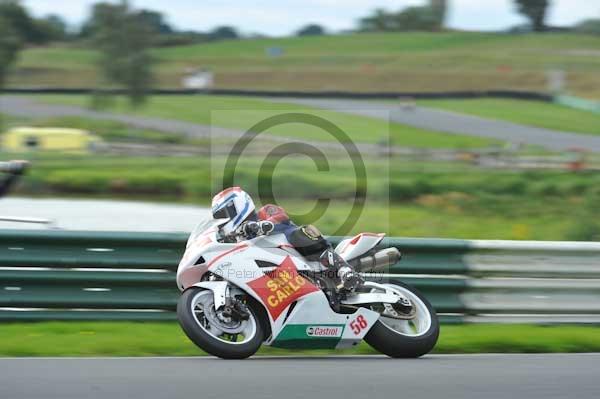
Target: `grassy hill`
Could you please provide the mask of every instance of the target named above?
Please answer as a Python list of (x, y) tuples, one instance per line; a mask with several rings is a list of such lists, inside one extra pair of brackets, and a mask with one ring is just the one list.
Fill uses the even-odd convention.
[[(334, 36), (230, 41), (197, 45), (156, 49), (153, 54), (158, 62), (156, 83), (163, 87), (177, 87), (187, 68), (210, 67), (216, 74), (216, 86), (222, 88), (285, 89), (308, 90), (411, 91), (503, 89), (540, 90), (546, 89), (546, 70), (561, 69), (567, 71), (568, 88), (574, 93), (600, 99), (600, 37), (570, 34), (538, 34), (518, 35), (456, 32), (451, 33), (411, 33), (355, 34)], [(30, 48), (24, 51), (9, 83), (14, 86), (88, 86), (97, 80), (94, 64), (95, 51), (64, 45), (42, 48)], [(280, 47), (284, 54), (278, 58), (269, 57), (265, 51), (271, 47)]]

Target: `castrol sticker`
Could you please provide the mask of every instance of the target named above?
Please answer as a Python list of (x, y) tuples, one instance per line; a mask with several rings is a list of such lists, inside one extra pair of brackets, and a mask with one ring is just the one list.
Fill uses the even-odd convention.
[(306, 335), (312, 337), (341, 337), (343, 330), (343, 326), (308, 326), (306, 329)]
[(249, 287), (259, 296), (265, 305), (273, 320), (277, 319), (286, 308), (293, 302), (306, 295), (319, 290), (319, 288), (312, 284), (305, 278), (299, 274), (291, 258), (288, 255), (279, 266), (267, 275), (263, 276), (248, 283)]

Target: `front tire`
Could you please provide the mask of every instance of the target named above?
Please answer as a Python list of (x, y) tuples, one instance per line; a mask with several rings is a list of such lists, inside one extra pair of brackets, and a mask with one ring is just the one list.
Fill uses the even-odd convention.
[(365, 340), (369, 345), (381, 353), (394, 358), (417, 358), (430, 352), (436, 344), (439, 336), (439, 322), (435, 311), (427, 299), (415, 288), (407, 284), (397, 281), (393, 281), (386, 285), (401, 292), (404, 296), (411, 300), (417, 311), (414, 318), (421, 317), (420, 319), (413, 321), (412, 326), (410, 321), (381, 317), (366, 335)]
[(255, 302), (249, 301), (247, 305), (249, 316), (248, 320), (237, 322), (233, 321), (228, 323), (218, 317), (218, 313), (214, 308), (213, 292), (202, 288), (193, 287), (188, 289), (181, 295), (177, 307), (177, 314), (178, 320), (183, 330), (190, 340), (194, 342), (198, 347), (212, 355), (225, 359), (243, 359), (252, 356), (260, 347), (264, 339), (264, 331), (261, 325)]

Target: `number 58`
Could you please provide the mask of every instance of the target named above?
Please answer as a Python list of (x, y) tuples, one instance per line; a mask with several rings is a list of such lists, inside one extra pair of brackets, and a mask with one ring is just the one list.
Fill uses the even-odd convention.
[(359, 335), (361, 331), (365, 329), (368, 325), (368, 324), (364, 316), (360, 315), (357, 318), (350, 323), (350, 326), (352, 330), (355, 335)]

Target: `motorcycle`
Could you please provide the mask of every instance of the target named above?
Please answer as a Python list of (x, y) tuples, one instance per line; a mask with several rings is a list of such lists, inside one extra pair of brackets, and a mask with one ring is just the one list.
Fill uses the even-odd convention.
[[(414, 358), (429, 353), (437, 342), (439, 331), (438, 318), (429, 301), (416, 289), (400, 281), (393, 280), (382, 283), (367, 280), (355, 291), (339, 297), (328, 288), (327, 268), (318, 261), (308, 261), (290, 245), (283, 234), (268, 234), (269, 227), (261, 227), (264, 233), (250, 239), (243, 237), (235, 242), (219, 242), (219, 228), (227, 219), (210, 219), (200, 223), (190, 235), (177, 272), (177, 284), (182, 293), (177, 306), (178, 321), (188, 338), (205, 351), (217, 357), (228, 359), (242, 359), (252, 356), (263, 345), (293, 349), (347, 348), (357, 345), (363, 340), (379, 352), (394, 358)], [(362, 233), (340, 242), (334, 250), (359, 272), (376, 272), (400, 260), (400, 253), (395, 247), (376, 251), (376, 246), (382, 242), (384, 234)]]

